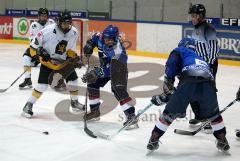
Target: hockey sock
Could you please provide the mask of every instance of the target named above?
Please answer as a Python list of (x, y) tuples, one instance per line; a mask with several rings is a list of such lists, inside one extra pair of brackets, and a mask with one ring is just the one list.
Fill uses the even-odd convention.
[(28, 100), (28, 102), (29, 102), (33, 104), (37, 101), (37, 98), (38, 100), (41, 96), (43, 94), (35, 89), (33, 89), (32, 94)]

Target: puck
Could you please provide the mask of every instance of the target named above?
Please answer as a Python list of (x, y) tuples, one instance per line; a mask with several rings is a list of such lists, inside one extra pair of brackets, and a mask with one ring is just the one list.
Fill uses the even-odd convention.
[(236, 137), (240, 138), (240, 131), (237, 131), (236, 133)]
[(43, 134), (48, 135), (50, 133), (47, 131), (42, 132)]

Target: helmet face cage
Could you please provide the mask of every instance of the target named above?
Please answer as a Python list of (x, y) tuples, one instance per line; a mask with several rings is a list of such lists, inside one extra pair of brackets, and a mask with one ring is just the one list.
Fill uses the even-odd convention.
[(119, 35), (119, 31), (118, 27), (112, 26), (114, 25), (109, 25), (103, 32), (103, 39), (112, 39), (116, 44)]
[(202, 4), (196, 4), (194, 5), (189, 8), (189, 12), (187, 13), (191, 14), (196, 13), (194, 14), (202, 15), (202, 18), (205, 18), (206, 14), (206, 10), (204, 5)]
[(178, 47), (184, 47), (190, 49), (194, 51), (196, 50), (196, 41), (194, 39), (190, 38), (184, 38), (179, 42)]

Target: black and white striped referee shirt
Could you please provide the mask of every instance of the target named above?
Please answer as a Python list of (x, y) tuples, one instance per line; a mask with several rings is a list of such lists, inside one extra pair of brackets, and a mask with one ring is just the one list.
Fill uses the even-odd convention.
[(194, 29), (192, 33), (192, 38), (196, 40), (197, 40), (196, 50), (198, 55), (204, 58), (204, 60), (210, 64), (214, 64), (214, 62), (218, 56), (219, 48), (217, 40), (216, 31), (214, 27), (210, 24), (204, 21), (204, 22), (194, 27)]

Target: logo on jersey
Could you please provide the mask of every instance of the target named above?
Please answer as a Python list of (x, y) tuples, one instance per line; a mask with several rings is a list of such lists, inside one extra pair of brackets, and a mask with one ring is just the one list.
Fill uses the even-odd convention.
[(55, 51), (56, 54), (60, 54), (61, 55), (66, 52), (66, 47), (68, 43), (67, 41), (63, 40), (57, 44)]
[(208, 66), (208, 64), (204, 61), (199, 59), (195, 59), (195, 64), (197, 65)]
[(22, 35), (26, 35), (29, 29), (29, 23), (27, 19), (26, 18), (22, 18), (18, 21), (17, 25), (17, 29), (19, 34)]

